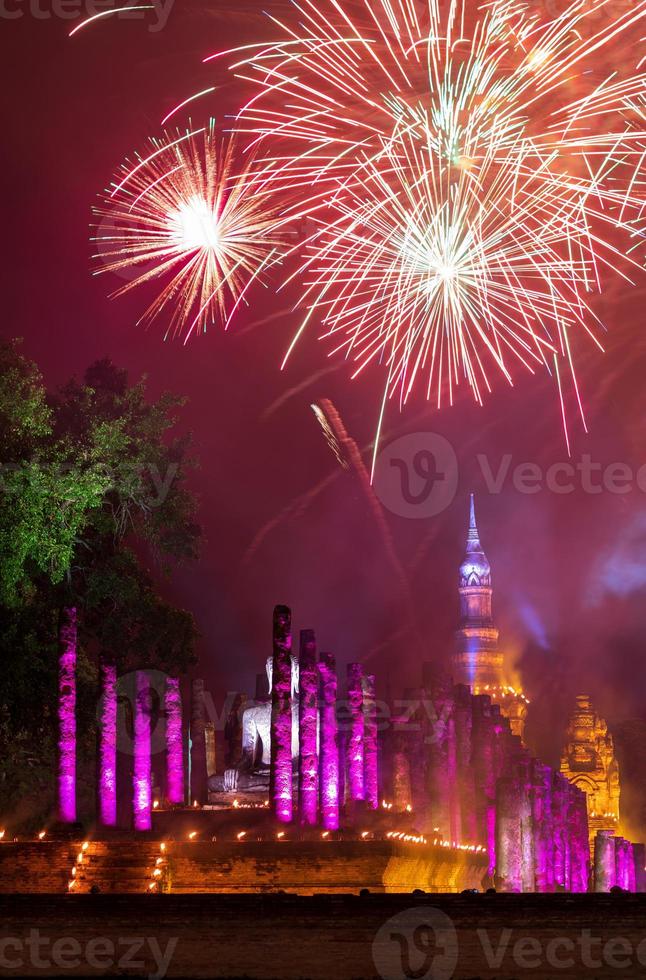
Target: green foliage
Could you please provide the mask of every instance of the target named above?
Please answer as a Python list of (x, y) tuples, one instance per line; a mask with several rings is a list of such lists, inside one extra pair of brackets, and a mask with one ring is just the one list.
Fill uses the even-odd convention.
[(37, 368), (21, 356), (16, 345), (0, 344), (0, 654), (4, 668), (0, 678), (0, 810), (11, 816), (19, 800), (23, 820), (38, 822), (52, 801), (56, 749), (57, 613), (64, 603), (78, 607), (80, 634), (78, 696), (78, 729), (80, 734), (79, 789), (89, 800), (92, 794), (91, 758), (94, 753), (97, 664), (101, 657), (115, 662), (120, 670), (149, 666), (172, 672), (184, 671), (193, 661), (197, 633), (192, 616), (162, 596), (159, 582), (180, 563), (195, 558), (201, 532), (194, 519), (195, 502), (185, 483), (191, 464), (189, 436), (175, 434), (182, 401), (167, 394), (148, 402), (144, 381), (129, 386), (127, 375), (105, 360), (90, 367), (82, 382), (72, 381), (49, 399)]

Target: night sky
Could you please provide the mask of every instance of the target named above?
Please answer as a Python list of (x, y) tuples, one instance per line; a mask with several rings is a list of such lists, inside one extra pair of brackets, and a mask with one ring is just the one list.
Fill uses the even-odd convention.
[[(193, 477), (205, 536), (202, 559), (190, 569), (179, 570), (165, 588), (175, 601), (194, 612), (201, 635), (201, 666), (214, 693), (236, 688), (250, 689), (270, 650), (271, 610), (276, 601), (291, 604), (296, 628), (314, 626), (321, 648), (334, 651), (342, 662), (358, 658), (374, 665), (382, 692), (418, 683), (420, 660), (449, 658), (457, 614), (457, 571), (465, 536), (469, 490), (476, 490), (481, 537), (493, 568), (495, 612), (503, 646), (518, 665), (526, 693), (533, 700), (528, 731), (533, 743), (550, 762), (558, 751), (571, 695), (587, 689), (614, 723), (646, 716), (646, 479), (627, 493), (518, 493), (509, 480), (500, 494), (488, 493), (476, 455), (485, 453), (494, 471), (504, 454), (545, 467), (567, 459), (555, 386), (549, 378), (516, 372), (513, 390), (498, 381), (483, 409), (475, 405), (464, 385), (453, 408), (438, 413), (421, 400), (388, 415), (383, 444), (406, 433), (433, 432), (448, 438), (460, 460), (456, 500), (438, 516), (417, 520), (384, 512), (416, 611), (418, 640), (413, 637), (386, 544), (354, 473), (339, 467), (309, 406), (319, 398), (331, 398), (356, 444), (365, 449), (373, 437), (383, 380), (378, 368), (351, 382), (348, 365), (329, 359), (314, 330), (298, 347), (285, 373), (278, 366), (299, 319), (290, 309), (290, 296), (259, 290), (226, 335), (216, 327), (190, 343), (164, 342), (162, 325), (145, 330), (134, 323), (144, 306), (140, 294), (112, 300), (107, 295), (120, 282), (90, 275), (88, 231), (93, 203), (124, 157), (160, 131), (159, 121), (177, 101), (210, 84), (224, 85), (193, 116), (210, 111), (221, 125), (240, 99), (229, 79), (200, 60), (216, 48), (256, 40), (268, 28), (252, 3), (235, 4), (235, 14), (219, 12), (223, 4), (176, 1), (165, 29), (151, 33), (145, 21), (104, 20), (69, 40), (70, 21), (26, 15), (3, 24), (4, 224), (3, 335), (24, 337), (24, 352), (38, 362), (51, 388), (105, 355), (129, 371), (132, 381), (147, 373), (151, 396), (167, 390), (189, 397), (183, 424), (192, 431), (200, 468)], [(585, 436), (570, 405), (573, 463), (586, 454), (604, 466), (621, 461), (636, 470), (644, 463), (645, 281), (633, 288), (617, 280), (592, 304), (608, 325), (605, 356), (581, 337), (577, 353), (590, 433)], [(291, 505), (333, 474), (335, 478), (300, 509)], [(275, 524), (250, 553), (255, 536), (272, 520)]]

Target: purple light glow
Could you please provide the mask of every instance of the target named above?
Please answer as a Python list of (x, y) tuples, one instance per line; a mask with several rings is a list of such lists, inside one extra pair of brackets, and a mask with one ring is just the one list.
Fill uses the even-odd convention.
[(364, 786), (365, 798), (372, 809), (376, 809), (378, 805), (378, 746), (377, 715), (375, 689), (375, 676), (370, 674), (363, 678), (364, 744)]
[(167, 676), (165, 690), (166, 740), (166, 793), (167, 801), (171, 804), (182, 804), (184, 800), (184, 764), (182, 726), (182, 704), (179, 679), (175, 677)]
[(333, 831), (339, 829), (339, 761), (338, 728), (336, 709), (337, 697), (337, 679), (335, 659), (331, 653), (322, 653), (318, 666), (321, 683), (320, 740), (320, 772), (319, 783), (320, 787), (321, 819), (324, 829)]
[(100, 666), (101, 684), (101, 699), (99, 727), (99, 818), (102, 825), (108, 827), (116, 826), (117, 822), (117, 672), (116, 665), (102, 661)]
[(151, 725), (149, 683), (146, 671), (136, 671), (136, 690), (134, 724), (134, 760), (133, 783), (133, 813), (135, 830), (144, 831), (150, 830), (152, 826), (151, 775)]
[(317, 737), (318, 715), (318, 675), (316, 642), (313, 630), (303, 630), (300, 635), (299, 678), (299, 811), (301, 825), (313, 826), (317, 823), (318, 811), (318, 760)]
[(364, 772), (364, 725), (363, 702), (363, 670), (361, 665), (357, 663), (352, 663), (347, 666), (348, 688), (348, 703), (350, 718), (350, 729), (347, 740), (347, 756), (346, 760), (349, 797), (350, 801), (360, 801), (365, 799)]
[(59, 677), (58, 719), (59, 725), (58, 750), (59, 760), (58, 783), (58, 801), (59, 817), (62, 822), (71, 823), (76, 822), (76, 674), (77, 652), (77, 616), (75, 607), (66, 607), (61, 610), (59, 626), (59, 653), (58, 657)]
[(293, 815), (292, 737), (292, 714), (291, 697), (292, 677), (291, 654), (291, 612), (288, 607), (279, 605), (274, 608), (273, 627), (272, 704), (271, 723), (271, 763), (270, 792), (275, 818), (282, 823), (290, 823)]

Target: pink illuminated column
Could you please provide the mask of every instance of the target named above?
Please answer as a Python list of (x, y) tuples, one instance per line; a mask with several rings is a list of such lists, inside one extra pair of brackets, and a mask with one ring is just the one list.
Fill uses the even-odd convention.
[(99, 759), (98, 798), (99, 820), (104, 827), (114, 827), (117, 823), (117, 670), (115, 664), (102, 659), (100, 665), (101, 696), (99, 726)]
[(349, 730), (346, 742), (347, 797), (349, 801), (360, 801), (365, 799), (364, 766), (364, 725), (363, 702), (363, 670), (361, 665), (357, 663), (350, 663), (347, 668), (347, 693), (349, 716)]
[(64, 607), (60, 613), (59, 627), (58, 674), (59, 693), (58, 706), (58, 808), (60, 820), (67, 823), (76, 822), (76, 675), (77, 653), (77, 622), (76, 607)]
[(377, 809), (378, 805), (378, 743), (377, 714), (375, 688), (375, 675), (369, 674), (364, 676), (363, 681), (364, 742), (364, 791), (366, 800), (372, 809)]
[(203, 679), (195, 678), (191, 685), (191, 771), (191, 799), (202, 804), (207, 802), (207, 772), (205, 726), (206, 719), (205, 702), (205, 687)]
[(594, 892), (609, 892), (616, 882), (616, 840), (611, 830), (602, 830), (597, 832), (594, 842)]
[(271, 714), (271, 755), (270, 794), (275, 818), (286, 824), (292, 820), (293, 812), (292, 741), (292, 716), (291, 693), (292, 677), (291, 654), (291, 610), (285, 606), (279, 605), (274, 608), (273, 623), (272, 709)]
[(135, 830), (144, 831), (150, 830), (152, 825), (151, 786), (151, 724), (149, 683), (146, 671), (136, 671), (136, 683), (134, 721), (134, 758), (133, 781), (133, 817)]
[(302, 630), (300, 636), (299, 675), (299, 811), (301, 824), (311, 826), (317, 824), (318, 810), (318, 761), (317, 738), (318, 712), (318, 679), (317, 654), (315, 636), (313, 630)]
[(337, 709), (337, 678), (335, 660), (331, 653), (323, 653), (318, 664), (321, 684), (320, 745), (320, 774), (319, 779), (322, 826), (327, 830), (337, 830), (339, 826), (339, 759)]
[(164, 703), (166, 723), (165, 733), (166, 749), (166, 798), (168, 803), (174, 805), (184, 803), (184, 764), (182, 722), (182, 704), (179, 677), (166, 676)]

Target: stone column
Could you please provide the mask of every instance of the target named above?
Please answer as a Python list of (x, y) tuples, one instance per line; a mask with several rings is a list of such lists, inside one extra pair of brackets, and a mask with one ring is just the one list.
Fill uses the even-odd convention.
[(589, 889), (591, 876), (590, 861), (589, 831), (587, 809), (587, 798), (583, 791), (573, 786), (574, 794), (574, 799), (573, 803), (575, 816), (576, 840), (575, 839), (571, 888), (575, 892), (586, 893)]
[(363, 703), (363, 670), (361, 665), (357, 663), (350, 663), (347, 669), (347, 692), (349, 716), (349, 730), (346, 745), (347, 797), (350, 804), (365, 799), (364, 772), (364, 726)]
[(168, 803), (172, 805), (184, 804), (185, 799), (182, 704), (179, 678), (167, 676), (164, 695), (166, 758), (166, 798)]
[(405, 738), (403, 734), (395, 732), (393, 736), (394, 745), (392, 759), (392, 797), (393, 806), (396, 811), (404, 810), (406, 806), (411, 800), (411, 781), (410, 764), (407, 752), (405, 750)]
[[(454, 703), (450, 693), (450, 687), (446, 678), (434, 676), (429, 673), (425, 682), (430, 695), (434, 720), (427, 751), (428, 766), (427, 773), (427, 787), (431, 812), (431, 828), (436, 828), (445, 839), (452, 840), (456, 829), (452, 820), (452, 803), (454, 799), (455, 761), (455, 733), (453, 713)], [(416, 766), (416, 759), (412, 758), (412, 766)]]
[(151, 746), (151, 709), (148, 677), (145, 671), (139, 669), (136, 673), (136, 687), (134, 711), (134, 757), (133, 780), (133, 821), (135, 830), (148, 831), (152, 826)]
[(496, 798), (496, 886), (498, 890), (506, 892), (521, 892), (523, 883), (522, 839), (521, 830), (521, 807), (522, 787), (519, 777), (504, 777), (498, 780)]
[(206, 743), (205, 736), (205, 689), (204, 680), (200, 678), (194, 678), (191, 685), (191, 800), (203, 804), (207, 802)]
[(633, 858), (635, 870), (635, 888), (636, 892), (641, 893), (646, 892), (646, 849), (643, 843), (635, 843), (632, 845), (633, 851)]
[(629, 841), (626, 841), (626, 854), (627, 876), (627, 889), (632, 893), (636, 893), (636, 873), (634, 847)]
[(318, 717), (318, 674), (316, 640), (313, 630), (302, 630), (300, 634), (299, 675), (299, 809), (300, 823), (305, 826), (316, 826), (318, 815), (318, 756), (317, 739)]
[(594, 843), (594, 892), (609, 892), (616, 882), (616, 840), (612, 831), (606, 830), (597, 831)]
[(522, 891), (526, 893), (534, 892), (536, 888), (535, 847), (535, 831), (533, 823), (531, 791), (532, 789), (530, 759), (520, 767), (520, 784), (521, 790), (520, 807), (522, 878)]
[(487, 846), (489, 857), (489, 878), (493, 877), (496, 864), (495, 839), (496, 811), (495, 731), (491, 714), (491, 706), (489, 696), (474, 696), (473, 733), (473, 763), (476, 794), (475, 803), (476, 830), (477, 842)]
[(621, 888), (626, 890), (627, 884), (626, 851), (624, 838), (619, 837), (615, 839), (615, 884)]
[(321, 684), (320, 741), (320, 773), (319, 777), (321, 817), (323, 827), (327, 830), (337, 830), (339, 826), (339, 762), (338, 729), (336, 712), (337, 692), (337, 678), (335, 660), (331, 653), (322, 653), (318, 666)]
[(293, 811), (292, 740), (292, 716), (291, 693), (292, 676), (291, 653), (292, 646), (291, 625), (291, 610), (285, 606), (279, 605), (274, 608), (273, 622), (272, 710), (271, 715), (271, 753), (270, 796), (274, 815), (279, 822), (288, 823), (292, 821)]
[(77, 615), (75, 607), (63, 607), (60, 612), (58, 632), (58, 817), (63, 823), (72, 823), (76, 821), (76, 677), (77, 651)]
[(534, 760), (532, 766), (532, 814), (535, 837), (535, 855), (536, 891), (541, 893), (552, 892), (554, 888), (553, 847), (553, 834), (551, 796), (551, 768)]
[(476, 813), (476, 794), (472, 754), (473, 698), (468, 687), (460, 685), (455, 688), (456, 707), (455, 712), (457, 791), (457, 803), (459, 810), (459, 820), (460, 830), (457, 838), (462, 842), (479, 843)]
[(365, 799), (370, 808), (377, 809), (379, 804), (378, 775), (378, 740), (375, 678), (374, 674), (367, 674), (363, 678), (364, 743), (364, 787)]
[(553, 860), (555, 889), (565, 889), (568, 876), (566, 869), (566, 847), (567, 819), (567, 794), (568, 782), (558, 773), (552, 772), (552, 804), (553, 826)]
[(100, 658), (100, 698), (98, 744), (98, 819), (103, 827), (113, 827), (117, 826), (117, 712), (118, 708), (117, 693), (117, 669), (115, 664)]

